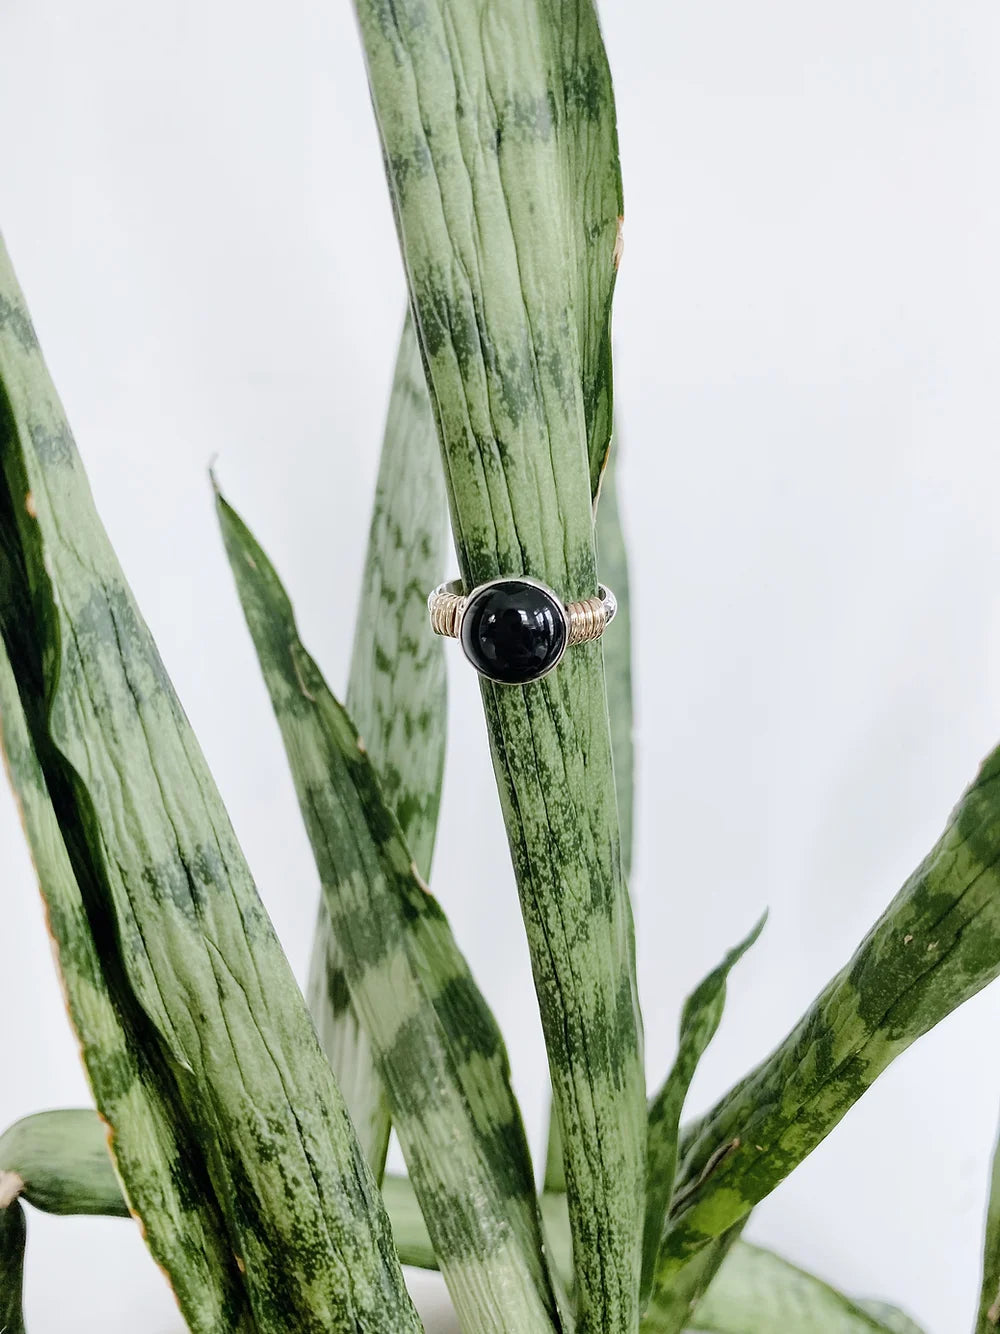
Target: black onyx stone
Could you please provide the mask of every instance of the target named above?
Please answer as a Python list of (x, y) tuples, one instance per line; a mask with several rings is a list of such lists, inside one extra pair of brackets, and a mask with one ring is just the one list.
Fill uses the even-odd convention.
[(467, 658), (482, 675), (502, 684), (526, 684), (543, 676), (557, 664), (565, 649), (568, 634), (566, 616), (561, 602), (547, 589), (524, 580), (508, 579), (487, 584), (473, 591), (468, 598), (461, 620), (460, 641)]

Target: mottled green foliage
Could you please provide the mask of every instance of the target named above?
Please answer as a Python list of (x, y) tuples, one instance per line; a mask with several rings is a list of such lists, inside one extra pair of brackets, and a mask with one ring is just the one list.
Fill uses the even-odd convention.
[(220, 497), (218, 508), (230, 564), (284, 740), (335, 936), (340, 942), (352, 1004), (369, 1037), (389, 1099), (394, 1124), (455, 1306), (469, 1329), (517, 1334), (551, 1330), (559, 1324), (551, 1283), (544, 1262), (531, 1166), (501, 1035), (454, 942), (443, 915), (420, 876), (357, 733), (298, 638), (291, 605), (266, 556), (237, 515)]
[[(621, 836), (620, 840), (622, 868), (627, 882), (631, 872), (633, 849), (634, 765), (631, 610), (627, 551), (619, 504), (617, 483), (619, 448), (616, 444), (608, 462), (602, 485), (596, 525), (600, 580), (614, 591), (618, 602), (617, 615), (602, 637), (616, 794)], [(562, 1137), (555, 1105), (550, 1112), (544, 1179), (545, 1192), (560, 1192), (566, 1189)]]
[[(596, 592), (592, 457), (610, 425), (610, 400), (597, 385), (607, 364), (607, 310), (615, 264), (616, 212), (620, 211), (613, 101), (591, 0), (514, 0), (501, 6), (478, 0), (356, 0), (401, 246), (442, 449), (462, 579), (469, 587), (502, 574), (533, 575), (571, 601)], [(556, 672), (527, 688), (482, 687), (490, 742), (518, 882), (563, 1138), (567, 1190), (573, 1229), (579, 1326), (585, 1334), (615, 1334), (636, 1329), (645, 1148), (645, 1103), (630, 910), (623, 882), (601, 646), (574, 647)]]
[(1000, 1326), (1000, 1139), (993, 1156), (990, 1191), (986, 1218), (982, 1278), (975, 1334), (993, 1334)]
[(621, 834), (621, 861), (626, 880), (630, 879), (634, 847), (634, 713), (632, 683), (632, 627), (628, 556), (620, 508), (618, 479), (620, 448), (616, 440), (602, 485), (596, 520), (598, 567), (601, 581), (613, 590), (618, 600), (618, 612), (602, 637), (617, 801)]
[[(253, 1330), (243, 1281), (226, 1242), (225, 1229), (194, 1130), (182, 1112), (171, 1083), (159, 1063), (155, 1043), (147, 1045), (148, 1023), (123, 982), (114, 952), (99, 952), (96, 939), (109, 940), (111, 927), (92, 896), (87, 904), (73, 869), (31, 737), (5, 648), (0, 644), (0, 712), (5, 756), (39, 879), (68, 1006), (96, 1102), (108, 1126), (116, 1161), (153, 1256), (167, 1275), (192, 1334), (213, 1334), (220, 1328)], [(15, 624), (30, 628), (30, 611), (23, 599), (12, 603), (6, 577), (1, 617), (6, 638)], [(1, 569), (10, 574), (10, 554), (5, 551)]]
[(672, 1277), (669, 1285), (659, 1285), (654, 1291), (643, 1313), (640, 1328), (642, 1334), (679, 1334), (690, 1327), (689, 1322), (703, 1296), (715, 1279), (729, 1252), (741, 1235), (747, 1220), (742, 1218), (736, 1225), (697, 1252)]
[[(5, 590), (3, 633), (29, 733), (15, 739), (11, 765), (22, 801), (38, 807), (32, 843), (39, 860), (52, 854), (52, 816), (65, 844), (53, 850), (79, 886), (73, 921), (51, 919), (66, 974), (82, 969), (80, 957), (97, 949), (98, 996), (78, 988), (75, 1020), (88, 1024), (87, 1000), (121, 1015), (164, 1111), (183, 1138), (196, 1186), (214, 1193), (218, 1212), (211, 1241), (189, 1227), (183, 1203), (190, 1168), (182, 1152), (164, 1164), (178, 1198), (179, 1230), (161, 1242), (175, 1251), (171, 1275), (179, 1288), (204, 1264), (203, 1249), (237, 1268), (259, 1330), (405, 1331), (420, 1328), (404, 1287), (382, 1203), (297, 987), (260, 901), (208, 770), (94, 509), (82, 466), (37, 346), (16, 320), (0, 324), (0, 377), (7, 405), (0, 445)], [(137, 1075), (129, 1062), (109, 1074), (95, 1067), (105, 1055), (84, 1046), (91, 1077), (116, 1093), (119, 1107), (100, 1106), (116, 1135), (133, 1120), (128, 1104)], [(148, 1230), (158, 1208), (140, 1203), (146, 1162), (126, 1159), (115, 1147), (121, 1176)], [(25, 308), (4, 251), (0, 258), (0, 290), (12, 310)]]
[(383, 1195), (390, 1217), (395, 1244), (402, 1263), (420, 1268), (436, 1270), (438, 1266), (432, 1242), (411, 1182), (406, 1177), (386, 1175), (382, 1183)]
[(23, 1277), (26, 1234), (26, 1225), (24, 1211), (19, 1201), (15, 1200), (5, 1207), (0, 1207), (0, 1331), (4, 1334), (25, 1334), (23, 1311)]
[[(408, 315), (400, 343), (383, 444), (356, 626), (346, 703), (422, 877), (428, 878), (437, 825), (446, 738), (446, 689), (442, 641), (429, 630), (427, 592), (444, 578), (446, 514), (444, 482), (432, 413), (412, 321)], [(330, 1060), (364, 1150), (377, 1177), (383, 1172), (390, 1125), (388, 1104), (367, 1036), (349, 1001), (342, 952), (333, 934), (325, 901), (321, 898), (306, 996), (323, 1046)]]
[(918, 1327), (898, 1310), (882, 1305), (856, 1303), (820, 1280), (769, 1251), (741, 1241), (734, 1246), (689, 1321), (688, 1329), (709, 1334), (922, 1334)]
[(71, 1109), (38, 1113), (15, 1123), (0, 1138), (0, 1172), (14, 1173), (22, 1182), (21, 1197), (40, 1210), (55, 1214), (91, 1214), (129, 1217), (128, 1211), (109, 1151), (107, 1130), (95, 1112), (89, 1109)]
[(1000, 973), (1000, 750), (990, 756), (952, 814), (944, 834), (869, 933), (848, 965), (829, 983), (784, 1043), (684, 1136), (677, 1205), (662, 1246), (657, 1281), (665, 1284), (684, 1260), (747, 1213), (815, 1147), (900, 1052)]
[(706, 976), (686, 1001), (682, 1011), (677, 1054), (672, 1068), (660, 1090), (652, 1100), (649, 1108), (646, 1214), (643, 1244), (642, 1296), (644, 1304), (652, 1288), (663, 1229), (674, 1194), (680, 1120), (684, 1103), (698, 1064), (719, 1027), (725, 1003), (727, 979), (732, 969), (758, 938), (766, 919), (765, 913), (744, 940), (728, 953), (721, 964)]

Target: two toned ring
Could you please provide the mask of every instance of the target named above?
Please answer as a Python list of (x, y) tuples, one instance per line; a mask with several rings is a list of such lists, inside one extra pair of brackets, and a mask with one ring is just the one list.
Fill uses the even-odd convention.
[(482, 676), (501, 684), (524, 685), (544, 677), (557, 666), (567, 648), (599, 637), (617, 613), (617, 603), (613, 593), (601, 584), (597, 596), (567, 605), (548, 586), (524, 576), (495, 579), (464, 593), (461, 580), (442, 584), (428, 597), (431, 626), (435, 633), (459, 639), (465, 656)]

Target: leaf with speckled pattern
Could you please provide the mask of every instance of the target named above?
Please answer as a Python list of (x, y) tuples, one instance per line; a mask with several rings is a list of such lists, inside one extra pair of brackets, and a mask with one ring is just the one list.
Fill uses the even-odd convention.
[(678, 1050), (672, 1069), (650, 1105), (646, 1208), (643, 1249), (642, 1300), (645, 1305), (653, 1285), (656, 1263), (665, 1222), (674, 1194), (680, 1120), (684, 1103), (698, 1064), (718, 1029), (725, 1003), (727, 981), (731, 970), (758, 938), (766, 920), (766, 912), (741, 943), (728, 952), (721, 964), (706, 976), (686, 1001), (681, 1016)]
[(999, 1138), (993, 1156), (990, 1191), (985, 1224), (985, 1232), (981, 1286), (975, 1334), (994, 1334), (1000, 1327), (1000, 1140)]
[(389, 1099), (393, 1122), (453, 1301), (465, 1328), (486, 1334), (530, 1334), (559, 1328), (559, 1316), (542, 1249), (541, 1229), (530, 1161), (501, 1035), (456, 946), (444, 916), (422, 880), (354, 726), (299, 640), (292, 607), (267, 557), (233, 509), (219, 495), (217, 506), (231, 568), (285, 745), (334, 933), (340, 944), (351, 1001), (371, 1043)]
[(727, 1256), (742, 1234), (747, 1219), (741, 1219), (739, 1223), (696, 1253), (672, 1277), (669, 1285), (660, 1285), (654, 1292), (643, 1314), (640, 1326), (641, 1334), (679, 1334), (690, 1326), (688, 1322), (705, 1293), (716, 1277)]
[(613, 590), (618, 600), (618, 612), (602, 637), (617, 801), (621, 834), (622, 866), (627, 882), (631, 876), (634, 847), (634, 710), (632, 684), (632, 623), (628, 555), (619, 497), (620, 447), (616, 442), (603, 482), (596, 518), (598, 565), (601, 581)]
[[(160, 1072), (144, 1016), (122, 984), (112, 955), (98, 952), (93, 931), (99, 921), (96, 903), (86, 904), (73, 869), (34, 748), (4, 644), (0, 640), (0, 714), (5, 758), (34, 860), (70, 1016), (78, 1038), (94, 1097), (108, 1128), (118, 1168), (153, 1255), (167, 1275), (192, 1334), (216, 1334), (219, 1328), (253, 1330), (242, 1278), (224, 1239), (224, 1227), (197, 1140)], [(4, 573), (0, 617), (6, 639), (13, 624), (31, 625), (30, 608), (12, 600), (11, 555), (5, 545), (0, 568)], [(99, 928), (106, 940), (109, 925)]]
[[(610, 426), (610, 405), (596, 409), (584, 377), (606, 358), (607, 307), (614, 275), (617, 192), (614, 111), (601, 41), (591, 0), (460, 0), (355, 0), (403, 258), (442, 451), (461, 577), (468, 588), (505, 574), (537, 577), (569, 601), (595, 595), (597, 584), (593, 507), (592, 445)], [(563, 1140), (566, 1183), (573, 1230), (578, 1324), (583, 1334), (625, 1334), (636, 1329), (645, 1171), (646, 1107), (630, 906), (622, 872), (602, 651), (598, 642), (575, 646), (551, 675), (525, 688), (482, 684), (491, 750), (518, 884)], [(601, 273), (581, 266), (581, 226), (597, 240), (588, 254)]]
[[(137, 1048), (200, 1155), (219, 1208), (222, 1241), (237, 1267), (259, 1331), (407, 1332), (421, 1328), (404, 1286), (384, 1208), (302, 998), (259, 897), (205, 762), (97, 516), (79, 457), (37, 345), (11, 320), (0, 323), (0, 376), (8, 408), (0, 444), (0, 536), (6, 556), (3, 633), (40, 773), (19, 786), (22, 801), (47, 789), (84, 905), (67, 951), (79, 950), (85, 922), (93, 932), (104, 978), (113, 977), (113, 1000), (133, 1021)], [(5, 251), (0, 254), (0, 292), (15, 311), (25, 308)], [(118, 1155), (119, 1170), (139, 1214), (137, 1178)], [(127, 1105), (117, 1108), (116, 1137), (132, 1115)], [(194, 1250), (194, 1237), (183, 1232), (171, 1242)], [(183, 1163), (173, 1164), (183, 1185)]]
[(661, 1248), (656, 1281), (666, 1286), (684, 1261), (742, 1217), (792, 1170), (832, 1129), (897, 1055), (1000, 973), (1000, 749), (988, 758), (954, 811), (940, 840), (907, 881), (843, 970), (830, 982), (780, 1047), (683, 1135), (677, 1200)]
[(688, 1329), (709, 1334), (921, 1334), (919, 1327), (901, 1312), (890, 1307), (858, 1303), (770, 1251), (741, 1241), (732, 1249), (689, 1322)]
[[(820, 1279), (767, 1250), (739, 1240), (737, 1228), (710, 1267), (695, 1285), (686, 1280), (671, 1295), (678, 1299), (668, 1324), (644, 1318), (642, 1328), (653, 1334), (679, 1334), (680, 1330), (703, 1331), (707, 1334), (923, 1334), (919, 1326), (901, 1310), (884, 1302), (850, 1299)], [(429, 1236), (410, 1182), (405, 1178), (389, 1176), (383, 1186), (398, 1249), (404, 1262), (422, 1268), (438, 1268)], [(547, 1237), (554, 1264), (570, 1273), (572, 1268), (568, 1222), (563, 1195), (542, 1196)], [(710, 1251), (707, 1247), (689, 1266), (693, 1271)]]
[(4, 1334), (25, 1334), (23, 1311), (23, 1277), (26, 1234), (25, 1211), (17, 1199), (10, 1206), (0, 1208), (0, 1331)]
[[(596, 531), (600, 579), (615, 592), (618, 603), (617, 615), (602, 637), (617, 805), (620, 823), (622, 867), (627, 883), (631, 874), (633, 852), (634, 796), (634, 715), (632, 689), (632, 642), (628, 556), (618, 497), (619, 446), (616, 440), (603, 481), (596, 517)], [(544, 1181), (546, 1192), (560, 1192), (566, 1189), (562, 1138), (554, 1105), (550, 1111)]]
[(18, 1121), (0, 1136), (0, 1172), (13, 1172), (22, 1183), (19, 1195), (35, 1208), (57, 1215), (93, 1214), (129, 1217), (129, 1210), (125, 1202), (109, 1151), (107, 1129), (92, 1109), (68, 1109), (37, 1113)]
[[(444, 480), (429, 398), (411, 318), (407, 316), (401, 338), (383, 444), (354, 642), (346, 703), (422, 877), (429, 878), (440, 800), (446, 733), (446, 689), (442, 641), (429, 630), (426, 594), (443, 579), (446, 514)], [(342, 953), (332, 931), (325, 901), (321, 899), (306, 994), (321, 1042), (332, 1065), (362, 1145), (377, 1177), (383, 1173), (390, 1123), (388, 1104), (368, 1039), (350, 1004)]]

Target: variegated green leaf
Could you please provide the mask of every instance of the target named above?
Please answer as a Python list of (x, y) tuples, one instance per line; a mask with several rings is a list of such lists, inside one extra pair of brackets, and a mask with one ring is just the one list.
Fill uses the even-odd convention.
[[(84, 896), (73, 869), (34, 748), (5, 648), (0, 642), (0, 712), (4, 752), (37, 871), (70, 1014), (97, 1104), (107, 1125), (118, 1167), (152, 1254), (167, 1275), (192, 1334), (215, 1334), (220, 1329), (253, 1330), (244, 1285), (225, 1235), (225, 1229), (197, 1139), (157, 1061), (147, 1021), (122, 980), (112, 955), (98, 953)], [(32, 629), (31, 611), (23, 597), (14, 598), (13, 563), (17, 556), (5, 544), (1, 560), (0, 619), (5, 639)], [(7, 533), (6, 493), (0, 490), (0, 532)], [(105, 914), (102, 938), (112, 929)]]
[[(576, 318), (592, 494), (596, 498), (608, 460), (613, 420), (611, 333), (611, 308), (615, 280), (622, 252), (623, 203), (613, 86), (594, 4), (589, 1), (544, 0), (539, 8), (543, 41), (552, 43), (554, 60), (549, 79), (553, 129), (562, 157), (563, 242), (569, 254), (572, 303)], [(517, 106), (516, 65), (512, 70), (513, 118), (518, 123), (525, 112)], [(485, 42), (493, 41), (493, 33), (486, 31)], [(526, 109), (529, 121), (534, 108)]]
[(16, 1197), (5, 1204), (5, 1181), (0, 1173), (0, 1334), (25, 1334), (23, 1311), (23, 1278), (26, 1235), (26, 1223), (23, 1209)]
[(531, 1167), (502, 1039), (436, 904), (419, 874), (356, 731), (299, 640), (290, 602), (264, 553), (234, 511), (219, 497), (220, 522), (237, 587), (283, 737), (334, 932), (340, 944), (352, 1003), (370, 1039), (389, 1098), (393, 1121), (456, 1309), (469, 1330), (520, 1333), (551, 1330), (559, 1324), (553, 1293), (544, 1262)]
[[(364, 740), (387, 801), (397, 817), (420, 873), (428, 879), (437, 825), (446, 737), (446, 690), (442, 642), (429, 631), (426, 600), (428, 591), (443, 579), (446, 502), (440, 456), (427, 389), (411, 318), (407, 316), (400, 344), (384, 438), (347, 692), (347, 707)], [(333, 935), (325, 903), (321, 898), (307, 991), (311, 1012), (371, 1166), (379, 1178), (383, 1172), (390, 1125), (388, 1105), (369, 1042), (350, 1005), (341, 951)]]
[[(405, 1290), (382, 1203), (298, 989), (262, 905), (208, 770), (95, 511), (79, 458), (35, 340), (5, 251), (0, 256), (0, 377), (10, 408), (0, 450), (8, 574), (31, 600), (32, 622), (5, 624), (8, 651), (45, 782), (59, 821), (107, 977), (114, 973), (115, 1003), (135, 1014), (135, 1040), (189, 1132), (201, 1146), (225, 1226), (225, 1244), (243, 1273), (258, 1330), (408, 1331), (421, 1327)], [(199, 1243), (183, 1230), (175, 1242), (188, 1264)], [(62, 966), (73, 969), (79, 941), (72, 938)], [(121, 1172), (136, 1205), (136, 1185), (119, 1156)], [(117, 1076), (125, 1100), (131, 1074)]]
[(855, 1304), (863, 1311), (877, 1321), (880, 1327), (890, 1334), (923, 1334), (921, 1327), (904, 1312), (895, 1306), (878, 1300), (858, 1299)]
[[(603, 481), (596, 522), (598, 565), (601, 580), (614, 591), (618, 601), (618, 614), (602, 636), (616, 793), (621, 835), (621, 861), (627, 882), (631, 874), (633, 847), (634, 766), (631, 616), (627, 550), (619, 506), (617, 481), (619, 449), (617, 445), (611, 454)], [(566, 1191), (562, 1140), (556, 1108), (553, 1104), (550, 1113), (544, 1180), (545, 1192)]]
[(862, 943), (852, 960), (826, 987), (784, 1043), (684, 1136), (676, 1206), (661, 1249), (657, 1280), (665, 1285), (683, 1261), (745, 1214), (794, 1168), (825, 1136), (898, 1054), (1000, 973), (1000, 749), (988, 758), (955, 810), (941, 839), (913, 874)]
[(650, 1104), (647, 1176), (646, 1214), (643, 1247), (642, 1297), (644, 1304), (652, 1288), (664, 1225), (674, 1194), (680, 1120), (684, 1103), (698, 1064), (719, 1027), (725, 1002), (727, 979), (732, 969), (758, 938), (766, 920), (766, 912), (744, 940), (728, 953), (721, 964), (706, 976), (686, 1001), (682, 1012), (677, 1053), (674, 1064), (663, 1085)]
[(838, 1292), (822, 1280), (802, 1270), (768, 1250), (740, 1241), (734, 1246), (690, 1319), (688, 1329), (709, 1334), (894, 1334), (922, 1334), (918, 1327), (902, 1313), (890, 1307), (880, 1306), (880, 1315)]
[[(601, 42), (591, 0), (514, 0), (501, 6), (478, 0), (356, 0), (403, 256), (442, 448), (461, 574), (467, 588), (510, 573), (540, 578), (569, 602), (597, 592), (589, 430), (598, 419), (585, 378), (606, 361), (607, 301), (616, 261), (612, 227), (594, 201), (618, 198), (612, 106)], [(574, 1246), (579, 1324), (584, 1334), (617, 1334), (636, 1329), (645, 1170), (645, 1103), (630, 910), (623, 880), (601, 647), (593, 643), (573, 648), (553, 674), (528, 688), (482, 685), (488, 730), (525, 920), (561, 1127)], [(580, 233), (595, 237), (588, 274), (581, 269)]]
[(386, 1175), (383, 1181), (383, 1195), (392, 1225), (395, 1244), (402, 1263), (424, 1269), (438, 1270), (438, 1265), (430, 1235), (412, 1185), (407, 1177), (393, 1175)]
[(0, 1136), (0, 1171), (15, 1175), (21, 1183), (19, 1194), (37, 1209), (54, 1214), (89, 1214), (129, 1217), (129, 1210), (124, 1200), (109, 1150), (107, 1129), (92, 1109), (70, 1109), (38, 1113), (18, 1121)]
[(680, 1334), (690, 1327), (689, 1323), (703, 1296), (715, 1279), (729, 1252), (741, 1235), (747, 1220), (742, 1218), (737, 1224), (696, 1253), (672, 1277), (669, 1285), (661, 1285), (655, 1289), (642, 1317), (640, 1328), (642, 1334)]
[(976, 1327), (976, 1334), (992, 1334), (1000, 1328), (1000, 1138), (993, 1156), (990, 1190), (985, 1227), (982, 1279)]
[(632, 684), (632, 635), (628, 555), (620, 508), (618, 479), (620, 446), (615, 444), (602, 485), (596, 520), (598, 565), (601, 581), (614, 591), (618, 602), (617, 616), (602, 636), (617, 800), (621, 833), (621, 853), (623, 869), (627, 882), (631, 875), (634, 846), (634, 714)]

